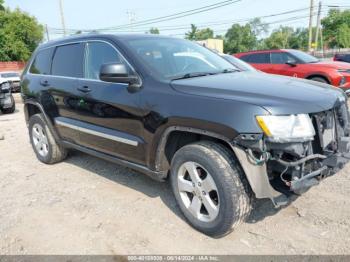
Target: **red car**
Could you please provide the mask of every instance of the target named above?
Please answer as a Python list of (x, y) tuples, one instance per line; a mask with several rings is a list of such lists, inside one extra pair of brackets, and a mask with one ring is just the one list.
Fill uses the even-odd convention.
[(270, 50), (254, 51), (235, 54), (235, 56), (250, 64), (257, 69), (267, 73), (283, 75), (313, 80), (330, 84), (334, 86), (339, 87), (346, 91), (350, 92), (350, 64), (345, 62), (321, 61), (314, 57), (299, 50), (285, 49), (280, 49), (278, 50)]

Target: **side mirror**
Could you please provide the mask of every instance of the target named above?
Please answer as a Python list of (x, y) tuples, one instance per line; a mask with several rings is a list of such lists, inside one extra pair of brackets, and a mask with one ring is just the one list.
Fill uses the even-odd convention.
[(130, 75), (129, 72), (128, 68), (123, 64), (119, 63), (111, 63), (109, 64), (104, 64), (101, 66), (100, 73), (100, 80), (107, 82), (118, 83), (124, 83), (129, 84), (129, 86), (128, 90), (131, 92), (135, 92), (139, 90), (140, 88), (140, 81), (138, 77), (134, 75)]
[(294, 61), (287, 61), (286, 64), (292, 67), (296, 67), (297, 65), (298, 64)]

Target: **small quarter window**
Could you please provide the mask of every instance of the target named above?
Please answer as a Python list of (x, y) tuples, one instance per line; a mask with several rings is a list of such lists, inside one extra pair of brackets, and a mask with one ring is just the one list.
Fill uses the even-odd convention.
[(35, 74), (39, 74), (48, 75), (50, 74), (51, 62), (54, 48), (50, 48), (48, 49), (46, 49), (39, 51), (34, 60), (30, 68), (30, 73)]

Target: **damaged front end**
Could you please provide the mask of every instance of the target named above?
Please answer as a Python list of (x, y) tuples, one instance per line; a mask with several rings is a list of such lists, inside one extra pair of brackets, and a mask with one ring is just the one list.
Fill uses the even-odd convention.
[[(252, 188), (257, 198), (270, 198), (276, 207), (283, 205), (287, 203), (287, 196), (293, 193), (300, 194), (304, 192), (310, 187), (318, 184), (320, 180), (334, 174), (341, 169), (350, 159), (350, 128), (348, 108), (345, 101), (339, 101), (332, 109), (326, 111), (305, 115), (298, 120), (292, 121), (299, 121), (299, 126), (292, 127), (292, 131), (286, 133), (299, 132), (294, 130), (299, 128), (300, 133), (305, 132), (306, 136), (288, 140), (286, 139), (273, 137), (274, 131), (267, 130), (269, 123), (266, 121), (260, 124), (265, 134), (244, 134), (237, 137), (231, 145), (244, 170)], [(287, 130), (291, 120), (287, 118), (281, 118), (280, 124), (285, 125)], [(308, 129), (312, 130), (312, 134), (302, 129), (308, 125), (313, 125)]]

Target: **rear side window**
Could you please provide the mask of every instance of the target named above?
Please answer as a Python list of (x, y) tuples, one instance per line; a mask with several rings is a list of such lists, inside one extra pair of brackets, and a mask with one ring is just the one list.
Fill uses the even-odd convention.
[(52, 57), (54, 48), (50, 48), (38, 52), (30, 68), (30, 73), (35, 74), (39, 74), (48, 75), (50, 74), (51, 62)]
[(269, 53), (257, 53), (255, 54), (251, 54), (242, 56), (242, 57), (239, 58), (249, 63), (264, 64), (269, 64), (270, 62), (270, 58)]
[(52, 75), (69, 77), (82, 78), (83, 76), (83, 66), (84, 48), (83, 44), (73, 44), (62, 46), (57, 47), (54, 56), (52, 64)]

